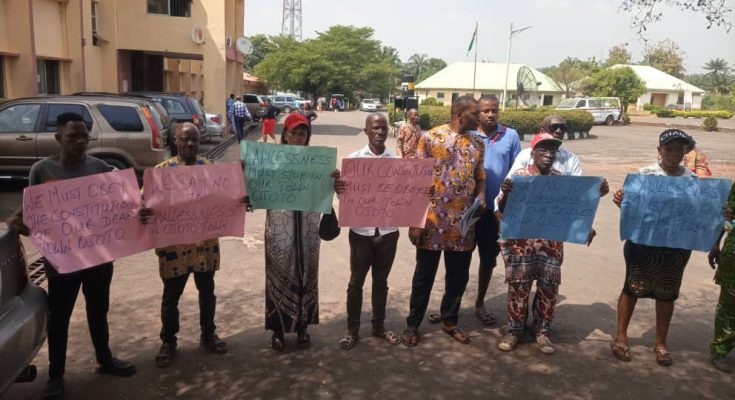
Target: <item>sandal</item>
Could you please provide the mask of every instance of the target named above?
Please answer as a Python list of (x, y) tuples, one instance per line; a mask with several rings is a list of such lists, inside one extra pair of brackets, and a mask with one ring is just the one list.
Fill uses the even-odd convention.
[(468, 335), (464, 334), (457, 326), (449, 327), (442, 324), (441, 330), (447, 334), (453, 338), (453, 339), (462, 344), (469, 344), (471, 341)]
[(628, 346), (612, 343), (610, 346), (613, 356), (619, 360), (625, 362), (630, 362), (632, 359), (632, 357)]
[(358, 340), (358, 335), (350, 332), (347, 332), (344, 337), (340, 340), (339, 345), (342, 350), (351, 350), (356, 344)]
[(271, 337), (271, 345), (274, 351), (281, 352), (283, 352), (285, 347), (284, 337), (282, 332), (278, 333), (274, 332)]
[(434, 324), (442, 322), (442, 319), (440, 314), (438, 313), (433, 313), (429, 315), (428, 320), (429, 322)]
[(401, 337), (394, 332), (390, 330), (385, 330), (381, 332), (379, 331), (375, 331), (373, 332), (373, 336), (380, 338), (381, 338), (387, 343), (392, 345), (397, 344), (401, 342)]
[(476, 316), (484, 325), (489, 326), (495, 325), (496, 321), (496, 319), (490, 312), (486, 311), (483, 306), (483, 308), (476, 308), (475, 313)]
[(402, 344), (408, 347), (416, 347), (419, 342), (419, 336), (417, 328), (407, 327), (403, 332), (401, 336), (401, 340)]
[(654, 352), (656, 356), (656, 360), (657, 364), (664, 367), (668, 367), (672, 365), (673, 365), (673, 358), (670, 353), (670, 352), (665, 349), (654, 349)]

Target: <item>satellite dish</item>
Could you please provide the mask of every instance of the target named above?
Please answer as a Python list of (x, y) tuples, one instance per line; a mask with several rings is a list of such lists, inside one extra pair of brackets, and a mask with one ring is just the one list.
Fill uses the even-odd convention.
[(242, 54), (249, 55), (253, 53), (254, 48), (252, 42), (248, 39), (244, 37), (241, 37), (237, 39), (236, 43), (236, 47)]
[(517, 96), (518, 94), (517, 106), (522, 105), (525, 107), (530, 107), (538, 105), (540, 101), (538, 93), (538, 88), (539, 84), (536, 79), (531, 69), (526, 66), (522, 66), (518, 71), (517, 80)]

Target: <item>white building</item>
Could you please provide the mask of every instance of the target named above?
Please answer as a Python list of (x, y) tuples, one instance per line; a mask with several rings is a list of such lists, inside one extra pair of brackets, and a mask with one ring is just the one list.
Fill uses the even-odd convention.
[[(477, 98), (484, 94), (495, 94), (498, 98), (502, 98), (505, 85), (506, 63), (477, 63), (476, 79), (473, 92), (473, 76), (474, 62), (455, 62), (426, 79), (415, 86), (415, 93), (420, 101), (428, 97), (432, 97), (449, 106), (454, 98), (465, 95), (472, 95)], [(538, 85), (537, 93), (539, 105), (556, 105), (562, 98), (563, 92), (549, 77), (537, 70), (525, 64), (510, 64), (507, 87), (509, 99), (516, 99), (517, 93), (517, 77), (522, 67), (527, 67), (532, 73)]]
[(638, 98), (636, 105), (637, 110), (642, 109), (645, 104), (651, 104), (662, 107), (672, 104), (682, 105), (686, 109), (701, 109), (702, 99), (705, 91), (682, 80), (650, 66), (634, 65), (619, 65), (621, 64), (610, 67), (615, 68), (628, 66), (637, 74), (639, 78), (645, 82), (647, 92)]

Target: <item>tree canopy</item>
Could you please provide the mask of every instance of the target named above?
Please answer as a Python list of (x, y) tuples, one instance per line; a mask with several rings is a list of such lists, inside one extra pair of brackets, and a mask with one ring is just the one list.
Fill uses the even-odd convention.
[(730, 87), (735, 81), (732, 74), (733, 69), (729, 67), (728, 62), (720, 58), (716, 58), (708, 61), (703, 67), (704, 70), (709, 71), (702, 76), (710, 83), (711, 90), (717, 94), (728, 94), (730, 91)]
[(646, 47), (643, 53), (644, 58), (642, 62), (678, 78), (683, 78), (685, 70), (683, 60), (684, 54), (680, 49), (677, 43), (668, 39), (656, 43), (658, 44)]
[(611, 48), (608, 52), (608, 57), (605, 63), (608, 66), (619, 64), (629, 64), (632, 58), (631, 54), (627, 49), (627, 43), (619, 44)]
[(594, 96), (616, 97), (620, 98), (623, 111), (625, 111), (628, 104), (635, 102), (637, 98), (644, 94), (646, 91), (645, 83), (639, 78), (632, 68), (627, 67), (610, 68), (606, 68), (599, 71), (592, 75), (586, 83), (585, 90), (586, 94)]

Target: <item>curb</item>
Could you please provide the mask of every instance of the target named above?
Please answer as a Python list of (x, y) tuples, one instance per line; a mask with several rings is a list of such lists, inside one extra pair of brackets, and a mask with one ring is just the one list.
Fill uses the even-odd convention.
[[(645, 126), (660, 127), (669, 128), (673, 128), (685, 130), (695, 130), (705, 132), (707, 132), (697, 125), (679, 124), (673, 123), (651, 122), (645, 122), (631, 121), (631, 125)], [(735, 128), (718, 127), (716, 132), (727, 133), (735, 133)]]

